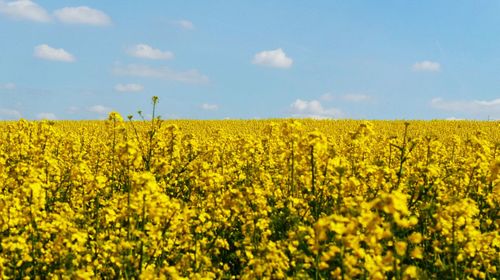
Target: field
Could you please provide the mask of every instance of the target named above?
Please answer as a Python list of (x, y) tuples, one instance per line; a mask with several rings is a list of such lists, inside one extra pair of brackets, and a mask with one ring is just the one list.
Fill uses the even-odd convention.
[(0, 270), (2, 278), (91, 279), (95, 278), (188, 279), (236, 278), (241, 279), (456, 279), (498, 279), (500, 260), (500, 123), (468, 121), (375, 121), (330, 120), (166, 121), (155, 119), (149, 121), (124, 120), (117, 113), (111, 113), (107, 121), (0, 122)]

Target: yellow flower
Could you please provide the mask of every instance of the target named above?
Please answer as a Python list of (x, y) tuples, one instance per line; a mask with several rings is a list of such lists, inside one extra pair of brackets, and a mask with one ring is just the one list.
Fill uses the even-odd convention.
[(397, 254), (401, 256), (406, 255), (407, 243), (403, 241), (397, 241), (395, 244), (395, 249)]
[(111, 121), (122, 122), (123, 120), (122, 116), (117, 112), (113, 112), (115, 111), (111, 112), (110, 112), (108, 116), (108, 120)]
[(410, 253), (410, 255), (412, 258), (419, 259), (423, 259), (423, 249), (421, 247), (417, 246), (415, 248), (414, 247)]
[(408, 235), (408, 240), (413, 244), (420, 244), (422, 241), (422, 234), (418, 232), (413, 232), (409, 237)]
[(418, 271), (416, 266), (408, 266), (404, 271), (403, 275), (403, 279), (418, 279)]

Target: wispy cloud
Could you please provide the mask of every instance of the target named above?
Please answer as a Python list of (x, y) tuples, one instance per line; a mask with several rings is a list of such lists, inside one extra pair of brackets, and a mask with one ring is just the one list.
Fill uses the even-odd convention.
[(54, 113), (46, 112), (41, 112), (36, 115), (36, 118), (42, 120), (42, 119), (49, 120), (56, 120), (57, 118), (55, 114)]
[(438, 72), (441, 70), (441, 66), (438, 62), (428, 61), (423, 61), (419, 62), (416, 62), (412, 67), (413, 71), (426, 72)]
[(184, 19), (180, 20), (173, 21), (173, 24), (180, 28), (184, 30), (194, 30), (195, 28), (194, 24), (191, 21)]
[(320, 96), (320, 100), (325, 101), (331, 101), (335, 99), (335, 95), (333, 93), (327, 92)]
[(98, 10), (85, 6), (80, 6), (78, 7), (67, 7), (60, 9), (54, 11), (54, 16), (60, 21), (64, 23), (71, 24), (77, 24), (99, 26), (107, 26), (112, 23), (111, 19), (107, 14), (102, 11)]
[(201, 105), (201, 109), (208, 111), (215, 111), (219, 109), (219, 106), (217, 104), (213, 104), (205, 103)]
[(17, 110), (8, 108), (0, 108), (0, 119), (5, 120), (13, 120), (18, 119), (22, 117), (21, 113)]
[(252, 62), (253, 64), (277, 68), (289, 68), (293, 65), (293, 60), (289, 57), (286, 54), (281, 48), (274, 50), (269, 50), (260, 52), (254, 55)]
[(321, 103), (317, 100), (312, 100), (308, 101), (306, 100), (296, 99), (290, 106), (291, 112), (293, 117), (310, 118), (322, 119), (329, 118), (339, 118), (343, 116), (343, 112), (339, 109), (335, 108), (324, 108)]
[(174, 58), (174, 54), (172, 52), (168, 51), (164, 51), (157, 49), (154, 48), (146, 44), (138, 44), (126, 50), (128, 54), (135, 57), (142, 58), (157, 60), (166, 60)]
[(3, 14), (8, 17), (17, 20), (25, 20), (37, 22), (41, 22), (45, 23), (51, 21), (51, 18), (44, 8), (29, 0), (20, 0), (7, 2), (0, 0), (0, 14)]
[(144, 86), (140, 84), (136, 84), (133, 83), (129, 84), (119, 84), (115, 85), (114, 90), (120, 92), (140, 92), (144, 90)]
[(114, 67), (113, 72), (116, 75), (139, 77), (155, 78), (160, 79), (179, 82), (183, 83), (200, 84), (204, 84), (209, 82), (209, 78), (207, 76), (200, 73), (196, 69), (179, 72), (166, 67), (153, 67), (145, 65), (130, 64), (125, 66), (118, 66)]
[(34, 48), (34, 56), (41, 59), (57, 61), (66, 62), (73, 62), (76, 60), (74, 56), (65, 50), (61, 48), (53, 48), (46, 44), (41, 44), (43, 45), (39, 45)]
[(12, 83), (6, 83), (4, 84), (0, 84), (0, 91), (1, 89), (6, 90), (12, 90), (16, 89), (16, 84)]
[(431, 100), (430, 105), (433, 108), (444, 111), (460, 113), (473, 117), (479, 117), (483, 118), (489, 116), (495, 118), (500, 118), (500, 98), (495, 99), (491, 100), (446, 100), (442, 98), (435, 98)]
[(102, 115), (107, 114), (112, 111), (113, 111), (113, 109), (109, 107), (102, 105), (94, 105), (92, 106), (87, 108), (87, 111), (94, 113), (96, 113)]
[(75, 114), (79, 112), (80, 112), (80, 108), (77, 106), (71, 106), (67, 108), (66, 111), (67, 113), (71, 114)]

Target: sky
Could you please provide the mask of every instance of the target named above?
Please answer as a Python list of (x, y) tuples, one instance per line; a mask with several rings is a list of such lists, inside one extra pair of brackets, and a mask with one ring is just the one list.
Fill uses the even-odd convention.
[(52, 1), (0, 0), (0, 120), (24, 119), (104, 119), (111, 110), (126, 116), (152, 112), (151, 96), (159, 96), (157, 111), (163, 119), (253, 119), (276, 118), (387, 119), (500, 119), (500, 1), (429, 0), (413, 1), (300, 1), (257, 0), (165, 1), (96, 1), (62, 0)]

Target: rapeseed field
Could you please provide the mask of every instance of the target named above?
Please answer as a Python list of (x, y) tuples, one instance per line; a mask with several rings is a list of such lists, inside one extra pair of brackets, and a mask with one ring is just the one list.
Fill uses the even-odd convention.
[(500, 240), (500, 123), (469, 121), (417, 121), (289, 120), (166, 121), (155, 118), (149, 121), (125, 120), (114, 111), (106, 121), (28, 121), (0, 123), (0, 272), (2, 278), (75, 279), (114, 278), (139, 279), (342, 279), (498, 279)]

